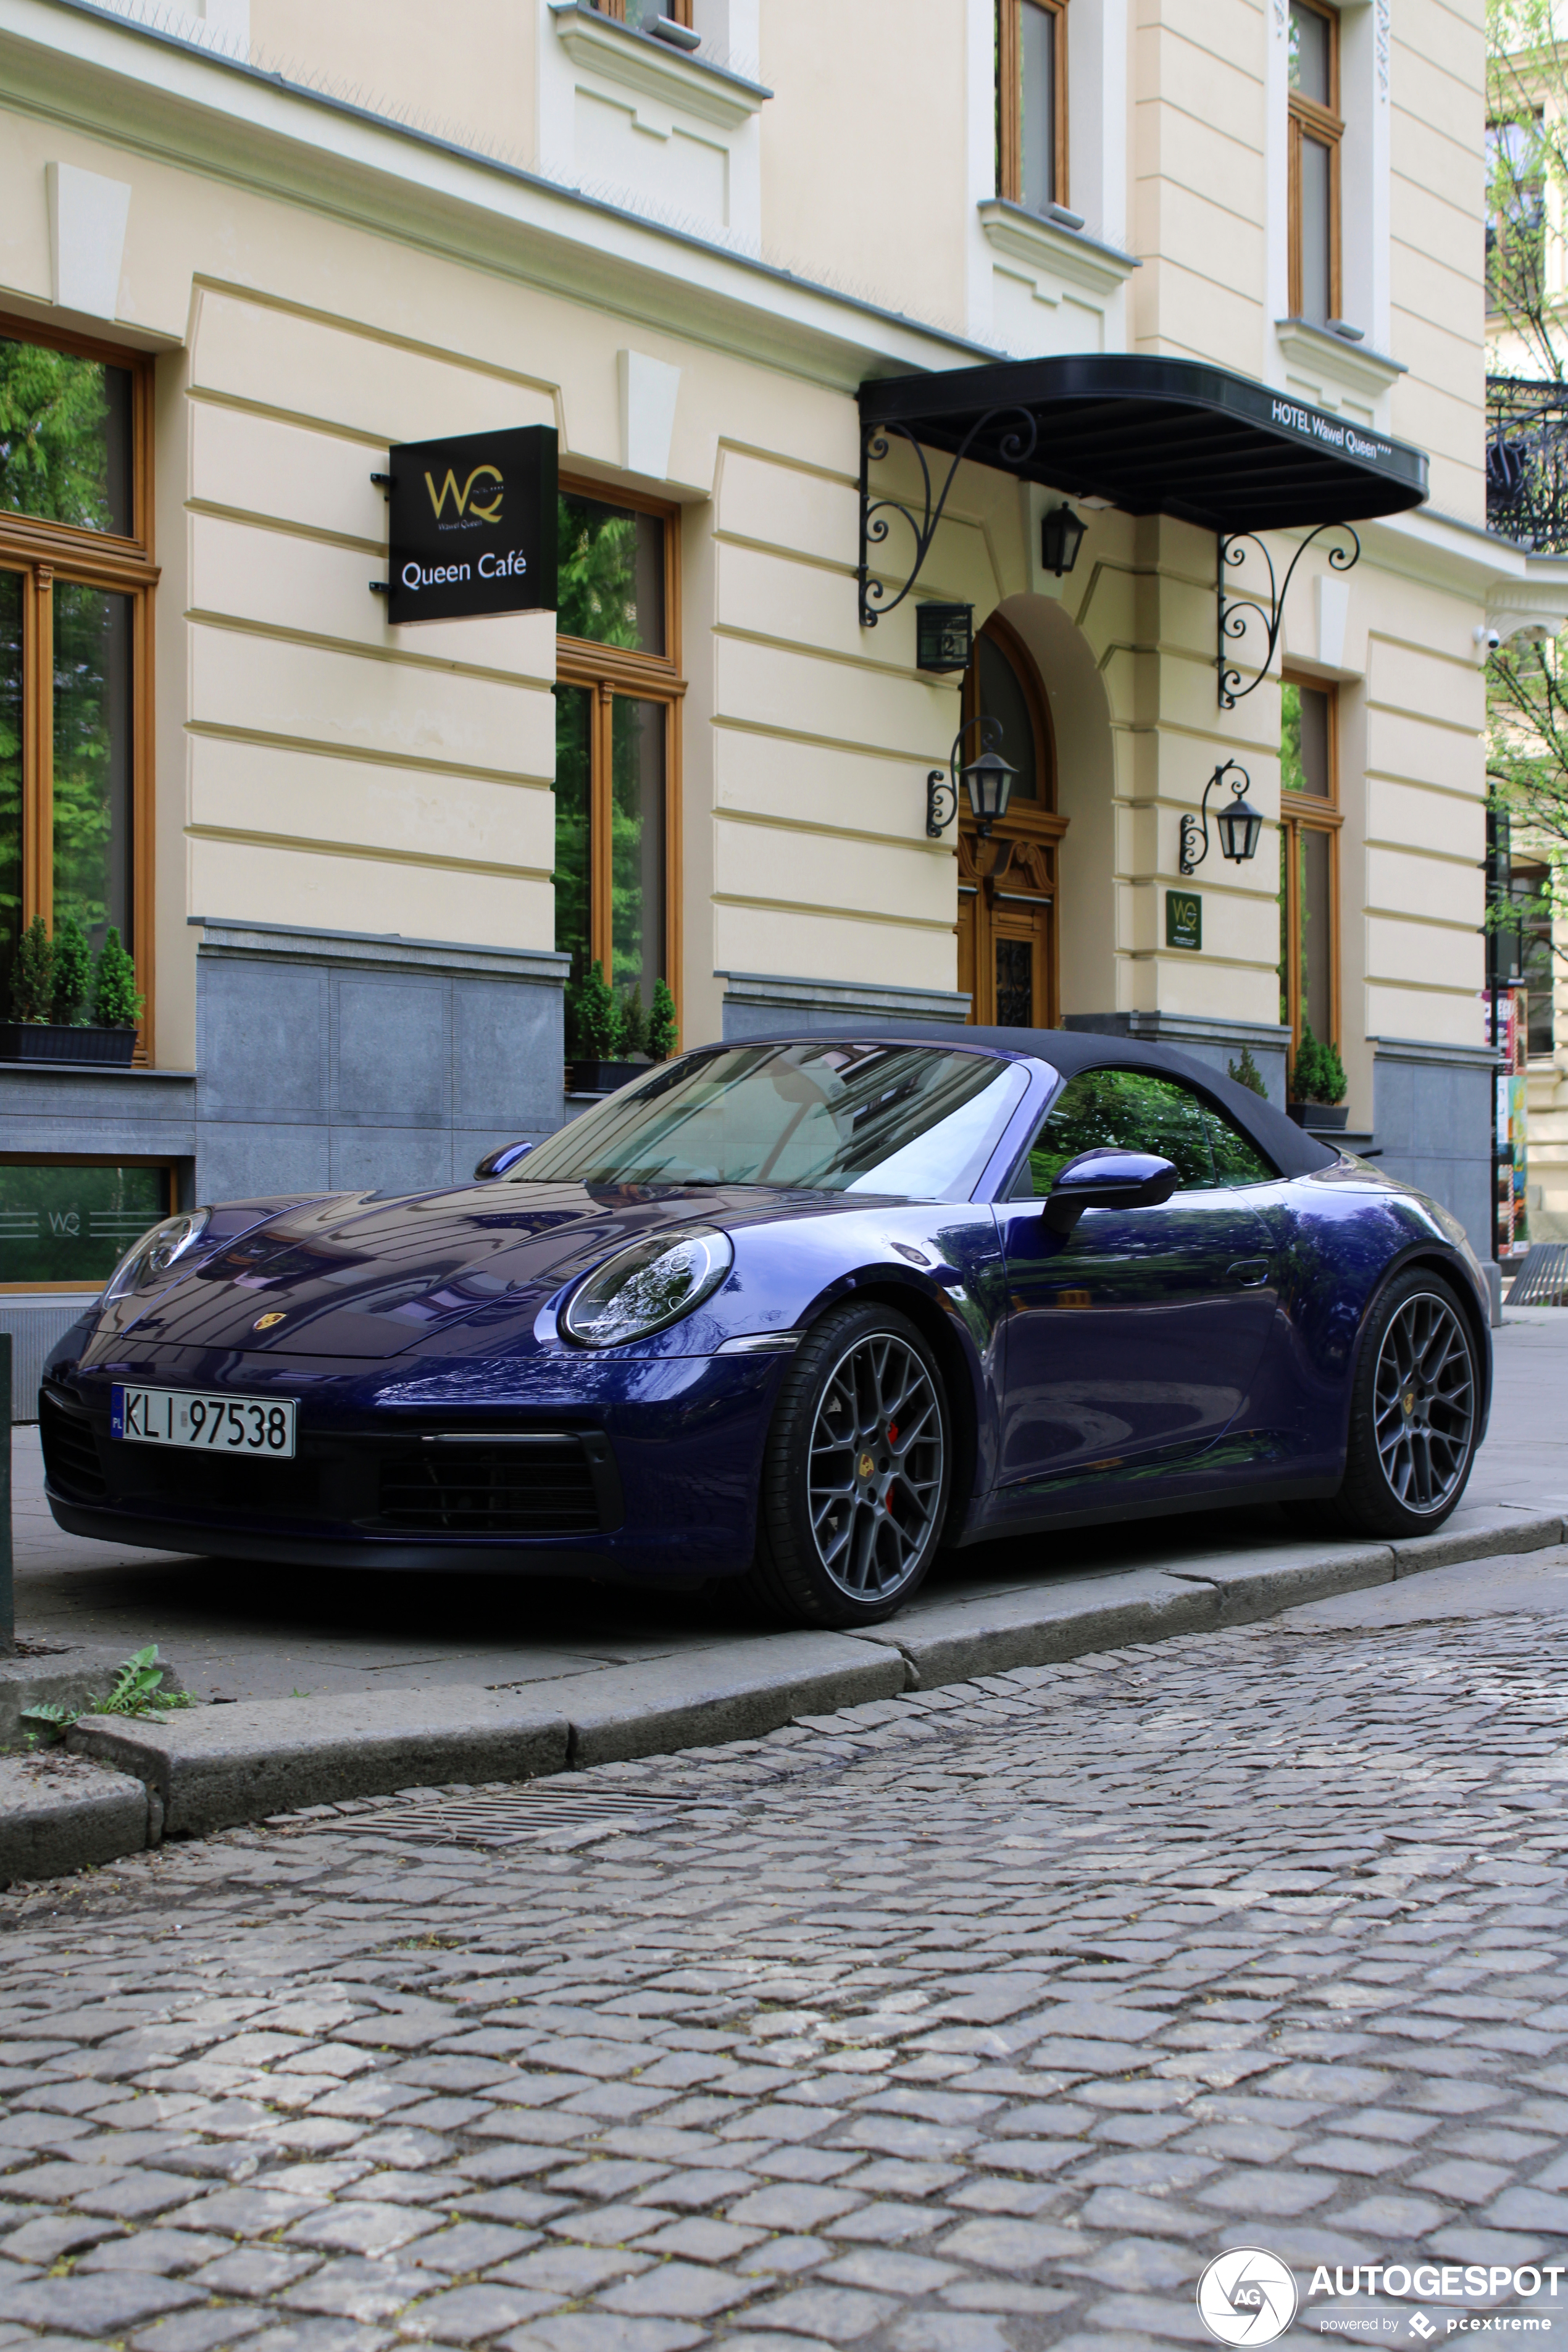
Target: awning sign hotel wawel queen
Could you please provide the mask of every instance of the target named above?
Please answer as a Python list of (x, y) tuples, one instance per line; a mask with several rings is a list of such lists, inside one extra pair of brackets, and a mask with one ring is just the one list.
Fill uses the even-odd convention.
[(530, 426), (393, 446), (389, 459), (390, 522), (388, 619), (395, 624), (554, 608), (557, 601), (557, 433), (552, 427)]

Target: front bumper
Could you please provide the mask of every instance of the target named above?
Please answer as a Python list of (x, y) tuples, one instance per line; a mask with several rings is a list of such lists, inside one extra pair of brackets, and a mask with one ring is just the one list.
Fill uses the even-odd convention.
[[(117, 1440), (109, 1435), (113, 1378), (237, 1394), (258, 1391), (256, 1359), (197, 1364), (171, 1349), (130, 1364), (63, 1371), (47, 1381), (39, 1403), (48, 1502), (58, 1524), (74, 1533), (163, 1550), (298, 1564), (406, 1570), (451, 1570), (683, 1580), (739, 1572), (752, 1558), (758, 1473), (779, 1361), (740, 1358), (597, 1361), (598, 1381), (585, 1383), (580, 1358), (562, 1370), (544, 1359), (511, 1366), (503, 1398), (497, 1366), (476, 1367), (467, 1381), (447, 1364), (436, 1383), (356, 1368), (325, 1379), (319, 1363), (298, 1374), (299, 1453), (289, 1463)], [(273, 1394), (295, 1385), (273, 1358), (266, 1384)]]

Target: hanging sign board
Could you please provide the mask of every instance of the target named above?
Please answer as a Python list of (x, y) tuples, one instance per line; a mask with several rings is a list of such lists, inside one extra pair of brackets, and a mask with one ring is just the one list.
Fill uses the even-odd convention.
[(1197, 893), (1167, 889), (1165, 893), (1165, 942), (1168, 947), (1194, 950), (1202, 950), (1202, 898)]
[(390, 451), (388, 619), (394, 624), (556, 608), (557, 435), (553, 427), (531, 426), (396, 446)]

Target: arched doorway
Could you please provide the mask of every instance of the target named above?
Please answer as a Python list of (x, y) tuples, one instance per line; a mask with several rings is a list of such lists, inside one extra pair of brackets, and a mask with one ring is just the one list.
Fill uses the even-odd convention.
[[(983, 1025), (1055, 1026), (1059, 1015), (1057, 904), (1058, 848), (1068, 821), (1057, 813), (1055, 746), (1047, 704), (1032, 657), (1009, 623), (994, 614), (976, 639), (973, 659), (963, 681), (963, 719), (987, 714), (1000, 723), (1002, 754), (1017, 772), (1006, 815), (983, 841), (964, 797), (959, 810), (958, 987), (972, 995), (971, 1022)], [(980, 730), (966, 732), (963, 757), (979, 749)]]

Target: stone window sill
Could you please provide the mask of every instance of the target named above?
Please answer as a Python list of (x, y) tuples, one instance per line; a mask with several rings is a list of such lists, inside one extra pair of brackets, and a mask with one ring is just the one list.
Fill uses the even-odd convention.
[(1310, 380), (1330, 396), (1370, 406), (1379, 401), (1407, 370), (1404, 364), (1369, 348), (1299, 318), (1276, 321), (1277, 341), (1287, 365)]
[(976, 208), (983, 231), (993, 249), (1037, 271), (1106, 299), (1115, 292), (1142, 264), (1136, 257), (1049, 220), (1005, 199), (983, 200)]
[(600, 13), (584, 0), (549, 0), (558, 35), (574, 65), (596, 73), (673, 110), (731, 131), (756, 116), (773, 92), (762, 85)]

